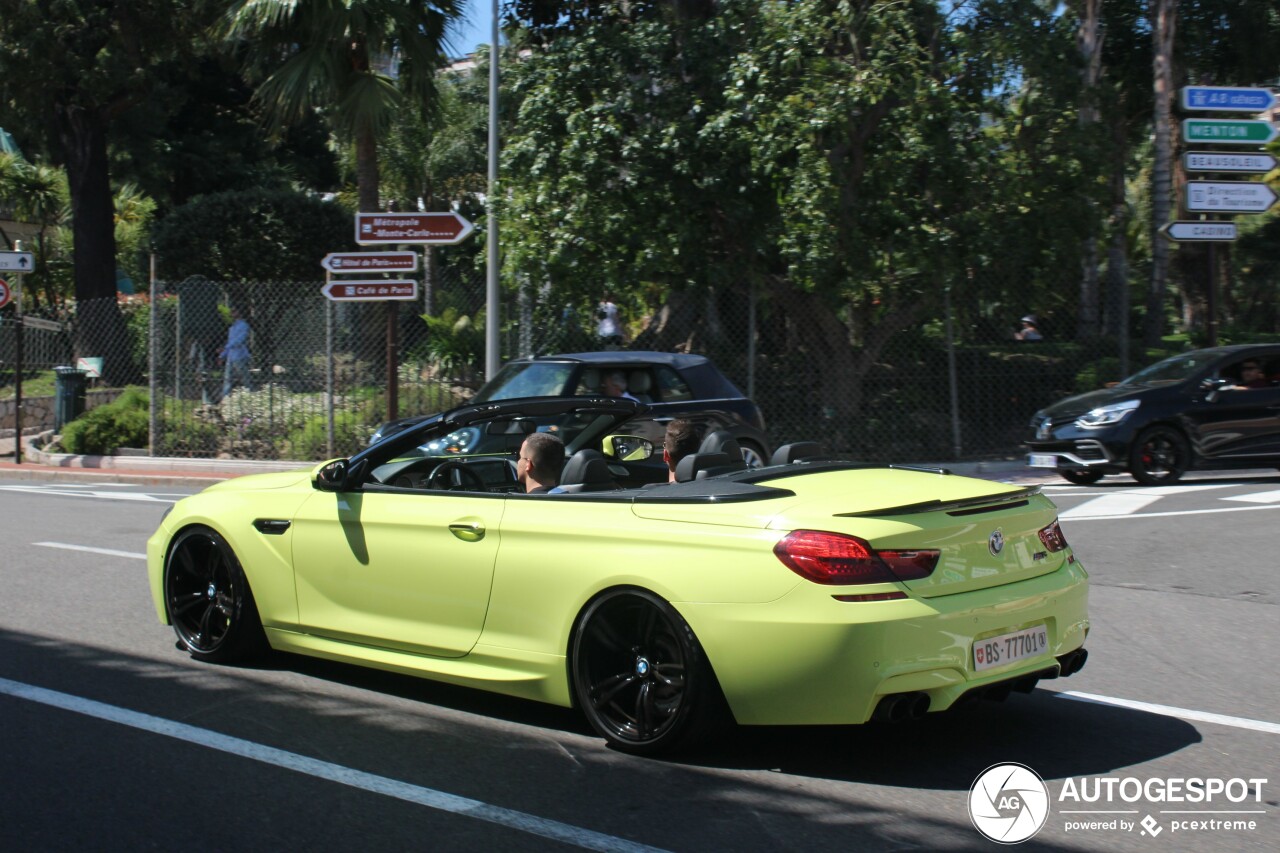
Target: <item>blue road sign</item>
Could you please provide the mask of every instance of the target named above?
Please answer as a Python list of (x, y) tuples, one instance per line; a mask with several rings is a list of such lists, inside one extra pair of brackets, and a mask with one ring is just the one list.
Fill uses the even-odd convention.
[(1261, 112), (1270, 108), (1275, 103), (1275, 97), (1270, 90), (1261, 88), (1188, 86), (1181, 89), (1181, 101), (1183, 109), (1191, 111), (1223, 111), (1253, 113)]

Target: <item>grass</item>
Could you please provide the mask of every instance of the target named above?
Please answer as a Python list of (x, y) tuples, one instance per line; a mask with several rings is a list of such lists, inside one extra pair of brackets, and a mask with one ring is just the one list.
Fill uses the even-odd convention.
[[(24, 371), (22, 390), (24, 398), (50, 396), (55, 395), (55, 373), (51, 369), (32, 372)], [(12, 372), (0, 372), (0, 399), (13, 399), (16, 395), (16, 389)]]

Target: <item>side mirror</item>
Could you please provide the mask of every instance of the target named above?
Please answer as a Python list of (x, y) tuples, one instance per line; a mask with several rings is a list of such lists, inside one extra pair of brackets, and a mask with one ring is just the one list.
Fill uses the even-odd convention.
[(654, 456), (655, 446), (650, 440), (636, 436), (612, 435), (605, 439), (603, 451), (606, 455), (620, 461), (641, 461)]
[(340, 492), (346, 490), (349, 472), (347, 459), (338, 459), (323, 463), (314, 470), (312, 480), (313, 487), (319, 491)]
[(1224, 388), (1233, 384), (1229, 379), (1209, 377), (1201, 381), (1200, 386), (1201, 390), (1205, 392), (1205, 400), (1212, 403), (1217, 397), (1219, 392)]

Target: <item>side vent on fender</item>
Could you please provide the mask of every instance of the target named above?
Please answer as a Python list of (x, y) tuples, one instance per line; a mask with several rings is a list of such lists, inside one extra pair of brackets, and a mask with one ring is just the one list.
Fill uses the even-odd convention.
[(286, 532), (291, 525), (291, 521), (287, 520), (273, 519), (254, 519), (253, 526), (261, 533), (269, 535), (280, 535)]

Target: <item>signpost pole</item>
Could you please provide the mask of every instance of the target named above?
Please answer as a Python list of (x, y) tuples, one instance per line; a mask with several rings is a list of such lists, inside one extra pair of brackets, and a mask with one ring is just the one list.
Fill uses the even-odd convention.
[(1207, 309), (1208, 316), (1207, 320), (1208, 342), (1208, 347), (1216, 347), (1218, 343), (1216, 292), (1217, 292), (1217, 254), (1216, 243), (1210, 242), (1208, 246), (1208, 270)]
[(148, 364), (149, 406), (149, 456), (155, 456), (159, 433), (159, 394), (160, 388), (158, 346), (158, 300), (156, 268), (156, 257), (153, 252), (150, 256), (149, 271), (149, 288), (150, 296), (148, 334), (149, 341)]
[(399, 305), (397, 301), (387, 301), (385, 310), (386, 318), (387, 405), (387, 421), (394, 420), (398, 418), (398, 346), (398, 314)]
[[(22, 388), (24, 365), (24, 329), (23, 306), (23, 272), (18, 272), (16, 276), (15, 349), (15, 407), (14, 418), (15, 440), (14, 463), (22, 464), (23, 440), (23, 426), (22, 422), (23, 408)], [(23, 241), (14, 241), (14, 251), (21, 251)]]
[[(333, 458), (335, 442), (334, 438), (335, 428), (334, 373), (334, 302), (326, 298), (325, 302), (326, 320), (326, 406), (327, 411), (326, 444), (328, 458)], [(326, 271), (326, 286), (331, 282), (331, 274)]]

